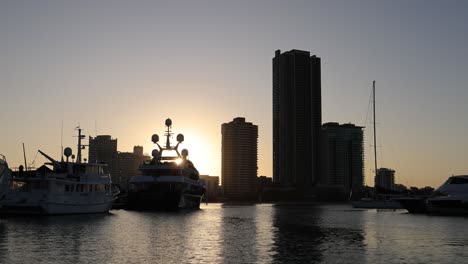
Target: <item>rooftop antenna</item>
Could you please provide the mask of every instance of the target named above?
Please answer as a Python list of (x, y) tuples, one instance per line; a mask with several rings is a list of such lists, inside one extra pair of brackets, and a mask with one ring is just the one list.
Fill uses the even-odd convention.
[(99, 135), (98, 134), (97, 121), (96, 119), (95, 121), (95, 136)]

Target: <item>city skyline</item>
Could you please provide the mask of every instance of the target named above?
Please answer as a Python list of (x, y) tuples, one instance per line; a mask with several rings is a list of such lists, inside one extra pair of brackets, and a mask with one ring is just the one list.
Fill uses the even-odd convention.
[[(356, 1), (360, 4), (341, 1), (287, 2), (259, 1), (246, 5), (230, 2), (221, 3), (208, 1), (177, 3), (145, 2), (130, 3), (116, 2), (112, 4), (84, 2), (64, 3), (48, 1), (34, 2), (0, 2), (0, 33), (4, 40), (0, 45), (1, 124), (0, 149), (12, 166), (24, 164), (21, 143), (25, 143), (29, 164), (35, 159), (37, 148), (59, 159), (63, 119), (63, 145), (76, 149), (75, 127), (80, 124), (86, 136), (109, 135), (119, 140), (119, 151), (131, 151), (134, 145), (142, 145), (147, 153), (154, 148), (149, 136), (162, 130), (164, 120), (169, 117), (174, 121), (174, 131), (186, 135), (183, 147), (190, 151), (190, 158), (202, 174), (221, 175), (221, 124), (239, 115), (259, 126), (259, 175), (273, 176), (272, 152), (271, 61), (275, 50), (308, 50), (322, 59), (322, 122), (354, 123), (364, 127), (366, 184), (372, 186), (373, 180), (370, 124), (365, 122), (372, 81), (376, 79), (379, 151), (379, 167), (389, 167), (395, 170), (395, 182), (410, 186), (438, 186), (451, 174), (466, 174), (465, 159), (468, 142), (464, 136), (468, 130), (468, 123), (464, 118), (466, 113), (468, 54), (467, 4), (462, 2), (412, 1)], [(38, 155), (35, 165), (39, 167), (45, 160)]]

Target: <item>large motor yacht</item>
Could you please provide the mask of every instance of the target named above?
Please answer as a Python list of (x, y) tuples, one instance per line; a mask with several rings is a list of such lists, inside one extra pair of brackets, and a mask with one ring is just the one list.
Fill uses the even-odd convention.
[(468, 175), (460, 175), (458, 176), (452, 176), (448, 178), (448, 180), (437, 189), (428, 197), (404, 197), (397, 199), (409, 213), (423, 213), (449, 215), (468, 215)]
[(36, 170), (28, 170), (21, 165), (18, 170), (14, 171), (9, 168), (4, 156), (0, 154), (0, 214), (41, 214), (45, 215), (56, 214), (68, 214), (101, 213), (109, 211), (115, 198), (116, 192), (112, 193), (110, 175), (103, 173), (104, 164), (81, 163), (81, 150), (85, 147), (81, 145), (81, 141), (84, 137), (81, 133), (81, 129), (77, 128), (79, 132), (78, 141), (78, 154), (76, 162), (69, 162), (70, 155), (74, 157), (70, 148), (65, 148), (64, 153), (67, 160), (58, 162), (43, 152), (39, 150), (42, 155), (50, 161)]
[(451, 176), (444, 184), (434, 191), (434, 193), (428, 198), (426, 202), (427, 210), (430, 213), (437, 214), (460, 215), (468, 215), (468, 175), (459, 175), (457, 176)]
[[(179, 154), (178, 147), (184, 141), (184, 137), (181, 133), (177, 135), (177, 146), (171, 146), (170, 138), (173, 134), (171, 130), (172, 123), (171, 119), (167, 119), (165, 123), (167, 130), (165, 134), (166, 138), (166, 143), (164, 148), (158, 144), (159, 137), (156, 133), (152, 137), (152, 142), (159, 147), (152, 151), (152, 160), (147, 162), (140, 166), (141, 175), (131, 177), (129, 181), (128, 208), (141, 210), (150, 209), (174, 210), (183, 209), (199, 209), (201, 198), (205, 192), (205, 188), (202, 181), (199, 178), (199, 173), (192, 163), (188, 158), (188, 152), (185, 148)], [(174, 151), (176, 155), (163, 155)]]

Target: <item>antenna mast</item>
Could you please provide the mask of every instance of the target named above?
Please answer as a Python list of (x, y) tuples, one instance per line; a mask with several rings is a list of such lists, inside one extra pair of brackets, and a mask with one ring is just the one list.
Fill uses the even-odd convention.
[(63, 146), (63, 119), (61, 122), (61, 151), (60, 156), (61, 154), (61, 159), (62, 163), (64, 161), (63, 158), (64, 149)]
[(81, 153), (82, 149), (83, 149), (88, 145), (83, 145), (81, 144), (81, 140), (85, 138), (85, 137), (86, 136), (81, 134), (82, 129), (79, 126), (75, 129), (78, 130), (78, 147), (77, 158), (77, 162), (75, 163), (81, 163), (82, 154)]

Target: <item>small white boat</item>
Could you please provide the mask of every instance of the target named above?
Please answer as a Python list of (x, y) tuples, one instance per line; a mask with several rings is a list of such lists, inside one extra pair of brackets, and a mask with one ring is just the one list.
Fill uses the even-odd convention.
[(0, 214), (41, 214), (45, 215), (58, 214), (68, 214), (101, 213), (109, 211), (115, 198), (116, 193), (112, 193), (110, 175), (102, 173), (104, 164), (97, 164), (81, 163), (81, 140), (84, 136), (80, 134), (82, 130), (78, 128), (79, 132), (79, 148), (77, 162), (67, 162), (72, 153), (71, 148), (66, 148), (64, 153), (67, 158), (67, 161), (58, 162), (39, 150), (50, 162), (33, 171), (25, 171), (21, 165), (18, 171), (13, 171), (9, 169), (5, 157), (0, 154)]

